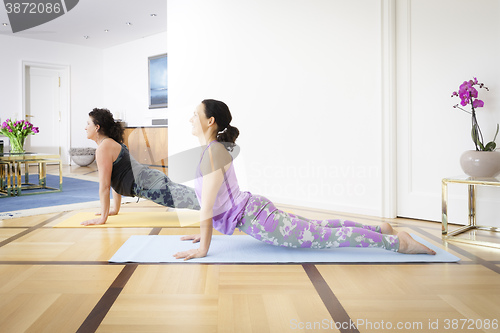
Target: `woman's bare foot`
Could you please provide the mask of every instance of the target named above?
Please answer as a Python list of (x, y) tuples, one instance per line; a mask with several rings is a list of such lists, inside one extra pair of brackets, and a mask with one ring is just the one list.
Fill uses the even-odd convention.
[(398, 252), (402, 253), (411, 254), (426, 254), (435, 255), (436, 252), (424, 245), (418, 242), (411, 237), (407, 232), (402, 231), (397, 234), (399, 238), (400, 243)]
[(382, 234), (391, 235), (396, 235), (397, 233), (392, 227), (389, 223), (388, 223), (385, 222), (380, 225), (381, 232)]

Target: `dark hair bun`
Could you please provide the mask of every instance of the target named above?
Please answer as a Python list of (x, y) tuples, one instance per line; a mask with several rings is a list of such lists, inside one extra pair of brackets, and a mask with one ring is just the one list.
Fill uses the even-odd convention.
[(232, 151), (235, 145), (236, 140), (239, 135), (239, 130), (235, 127), (228, 125), (222, 132), (218, 133), (217, 137), (217, 141), (223, 143), (229, 151)]

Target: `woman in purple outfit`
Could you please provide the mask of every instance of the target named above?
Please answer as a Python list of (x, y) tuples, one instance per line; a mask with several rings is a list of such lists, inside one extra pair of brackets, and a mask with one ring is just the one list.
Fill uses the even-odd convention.
[(268, 244), (296, 248), (365, 247), (376, 247), (402, 253), (422, 253), (434, 255), (434, 251), (416, 241), (407, 233), (403, 231), (396, 234), (388, 222), (376, 227), (345, 220), (334, 219), (330, 220), (312, 220), (277, 209), (272, 202), (262, 196), (240, 191), (234, 169), (231, 156), (228, 151), (232, 151), (239, 133), (238, 129), (230, 125), (232, 117), (226, 103), (214, 100), (204, 100), (196, 109), (191, 119), (193, 135), (197, 136), (201, 145), (206, 147), (203, 152), (198, 166), (195, 182), (195, 190), (198, 200), (201, 204), (200, 217), (200, 234), (181, 237), (181, 239), (200, 243), (199, 248), (176, 253), (174, 257), (185, 260), (205, 257), (209, 250), (213, 228), (230, 236), (236, 227), (251, 236)]

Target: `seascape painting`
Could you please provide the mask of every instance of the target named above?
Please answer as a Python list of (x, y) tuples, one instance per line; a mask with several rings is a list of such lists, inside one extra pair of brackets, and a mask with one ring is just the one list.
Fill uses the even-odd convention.
[(148, 58), (149, 68), (149, 108), (164, 108), (168, 106), (168, 98), (167, 75), (167, 53), (162, 55), (154, 56)]

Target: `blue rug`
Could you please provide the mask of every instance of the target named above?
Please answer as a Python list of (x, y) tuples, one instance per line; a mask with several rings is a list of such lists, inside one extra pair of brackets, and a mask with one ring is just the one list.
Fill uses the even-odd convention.
[[(0, 218), (3, 218), (20, 214), (14, 213), (22, 210), (26, 210), (75, 204), (99, 200), (99, 183), (95, 182), (68, 177), (63, 177), (63, 188), (62, 192), (43, 193), (41, 194), (0, 198)], [(47, 186), (55, 188), (59, 188), (59, 176), (47, 175)], [(38, 183), (38, 177), (35, 175), (29, 178), (30, 183)], [(30, 190), (23, 190), (22, 193), (29, 193)]]

